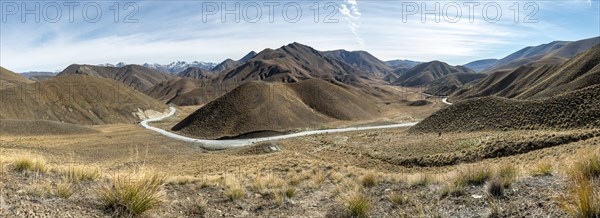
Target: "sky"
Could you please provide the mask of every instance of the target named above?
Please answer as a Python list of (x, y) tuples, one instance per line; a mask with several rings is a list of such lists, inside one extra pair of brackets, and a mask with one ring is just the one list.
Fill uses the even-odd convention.
[(338, 49), (367, 51), (382, 60), (405, 59), (420, 61), (440, 60), (453, 65), (461, 65), (478, 59), (501, 58), (524, 47), (542, 44), (557, 40), (571, 41), (600, 36), (600, 8), (598, 0), (534, 1), (381, 1), (377, 0), (287, 1), (110, 1), (14, 1), (0, 0), (0, 66), (16, 72), (41, 71), (59, 71), (71, 64), (98, 64), (123, 62), (131, 64), (156, 63), (166, 64), (176, 61), (195, 61), (220, 62), (227, 58), (238, 59), (253, 50), (259, 52), (266, 48), (277, 48), (293, 42), (298, 42), (322, 51)]

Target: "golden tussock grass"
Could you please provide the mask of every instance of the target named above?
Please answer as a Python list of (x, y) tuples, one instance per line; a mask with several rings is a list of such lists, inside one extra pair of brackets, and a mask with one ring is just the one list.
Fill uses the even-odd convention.
[(67, 199), (75, 193), (74, 188), (72, 184), (73, 183), (63, 181), (63, 182), (58, 183), (56, 186), (56, 196), (60, 197), (61, 198)]
[(579, 158), (571, 167), (567, 168), (567, 174), (569, 178), (569, 181), (567, 186), (568, 192), (566, 196), (561, 196), (560, 199), (561, 207), (573, 217), (600, 217), (600, 183), (598, 178), (600, 175), (600, 155), (597, 150), (591, 152), (584, 156)]
[(148, 210), (157, 207), (164, 199), (164, 192), (160, 189), (164, 183), (164, 177), (159, 174), (138, 172), (138, 173), (127, 175), (117, 175), (112, 178), (112, 182), (101, 187), (96, 191), (99, 197), (104, 206), (112, 211), (117, 216), (136, 216), (141, 214)]
[(533, 167), (529, 172), (530, 175), (535, 177), (538, 176), (545, 176), (552, 175), (553, 171), (553, 165), (548, 161), (540, 161), (533, 166)]
[(93, 181), (98, 180), (101, 176), (101, 171), (99, 167), (79, 166), (71, 166), (64, 167), (58, 167), (51, 170), (59, 174), (66, 180), (74, 183), (78, 183), (81, 181)]
[(20, 172), (28, 171), (41, 173), (45, 173), (49, 170), (44, 159), (30, 155), (24, 155), (15, 158), (12, 160), (13, 168), (15, 171)]
[(224, 182), (226, 195), (230, 201), (238, 201), (243, 199), (245, 195), (246, 191), (245, 188), (240, 181), (239, 181), (233, 177), (229, 176), (228, 176), (224, 178)]
[(339, 196), (340, 201), (343, 206), (349, 217), (368, 217), (368, 213), (373, 207), (371, 200), (364, 194), (360, 192), (352, 191)]
[(372, 173), (370, 173), (361, 177), (360, 182), (363, 186), (363, 187), (368, 188), (376, 186), (378, 182), (378, 179), (376, 175)]

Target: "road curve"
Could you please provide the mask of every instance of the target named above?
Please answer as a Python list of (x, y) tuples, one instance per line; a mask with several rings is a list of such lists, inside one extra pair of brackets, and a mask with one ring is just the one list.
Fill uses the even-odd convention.
[(446, 97), (442, 99), (442, 101), (443, 103), (448, 105), (452, 105), (453, 103), (448, 102), (448, 98)]
[(417, 122), (386, 125), (359, 127), (354, 127), (333, 129), (317, 130), (306, 131), (276, 136), (259, 138), (247, 139), (225, 140), (220, 140), (198, 139), (180, 135), (155, 127), (150, 126), (149, 123), (159, 121), (172, 116), (176, 113), (176, 109), (174, 107), (170, 107), (170, 112), (164, 116), (143, 120), (140, 124), (145, 128), (151, 130), (171, 138), (197, 144), (206, 149), (215, 150), (219, 150), (231, 148), (241, 147), (260, 142), (272, 141), (285, 139), (304, 136), (319, 134), (339, 133), (344, 132), (379, 129), (385, 129), (415, 126)]

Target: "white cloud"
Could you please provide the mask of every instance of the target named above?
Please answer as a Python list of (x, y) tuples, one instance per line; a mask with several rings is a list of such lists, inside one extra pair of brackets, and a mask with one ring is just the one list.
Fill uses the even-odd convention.
[(358, 6), (357, 0), (345, 0), (343, 4), (341, 4), (339, 10), (344, 17), (345, 17), (347, 22), (348, 22), (348, 26), (355, 37), (357, 43), (362, 47), (364, 47), (364, 41), (359, 32), (360, 24), (360, 18), (362, 14), (361, 14), (359, 9)]

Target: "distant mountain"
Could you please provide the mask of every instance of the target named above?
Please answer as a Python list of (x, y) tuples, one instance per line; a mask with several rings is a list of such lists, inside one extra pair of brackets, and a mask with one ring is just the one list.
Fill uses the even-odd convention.
[(498, 71), (489, 75), (487, 78), (467, 89), (461, 90), (451, 98), (462, 99), (489, 96), (498, 96), (510, 98), (529, 99), (535, 99), (551, 97), (559, 94), (584, 88), (596, 84), (600, 84), (600, 45), (597, 45), (592, 48), (577, 55), (563, 64), (558, 66), (552, 65), (546, 65), (534, 62), (521, 66), (514, 70)]
[(414, 67), (419, 64), (423, 63), (423, 62), (408, 60), (388, 60), (390, 61), (385, 61), (384, 63), (393, 68), (410, 68)]
[(485, 73), (490, 73), (501, 70), (512, 70), (522, 65), (535, 62), (541, 65), (558, 65), (564, 63), (565, 61), (582, 52), (589, 49), (594, 46), (600, 44), (600, 37), (586, 39), (572, 42), (568, 41), (556, 41), (546, 44), (535, 46), (526, 47), (499, 60), (492, 66), (485, 70)]
[(340, 120), (352, 120), (369, 119), (379, 114), (380, 110), (368, 96), (362, 95), (353, 88), (336, 82), (331, 82), (318, 79), (309, 79), (294, 84), (269, 83), (258, 81), (254, 81), (244, 84), (202, 107), (174, 126), (172, 130), (184, 133), (192, 136), (215, 139), (230, 137), (239, 137), (283, 133), (296, 130), (300, 128), (318, 128), (328, 123)]
[(211, 72), (207, 70), (205, 70), (195, 67), (191, 67), (179, 73), (178, 76), (183, 77), (197, 79), (203, 79), (208, 78), (211, 74)]
[(20, 75), (24, 77), (29, 79), (33, 77), (52, 77), (57, 75), (59, 73), (57, 72), (39, 72), (31, 71), (33, 72), (28, 72), (20, 73)]
[[(16, 87), (0, 90), (0, 101), (2, 105), (0, 109), (0, 119), (37, 120), (48, 120), (78, 124), (91, 125), (118, 123), (134, 123), (146, 118), (148, 110), (162, 113), (167, 109), (166, 105), (159, 101), (111, 79), (102, 78), (93, 76), (75, 75), (62, 75), (39, 83), (29, 84), (23, 89)], [(28, 93), (22, 90), (37, 90), (37, 93)], [(17, 96), (13, 93), (22, 93)]]
[(262, 51), (246, 63), (229, 70), (220, 73), (217, 79), (221, 81), (237, 82), (253, 80), (279, 81), (282, 82), (295, 82), (312, 78), (319, 78), (336, 80), (347, 84), (359, 82), (363, 79), (369, 79), (369, 74), (357, 68), (337, 59), (328, 57), (321, 52), (310, 47), (299, 43), (292, 43), (277, 49), (266, 49)]
[(257, 55), (258, 54), (254, 51), (251, 51), (239, 60), (238, 61), (238, 62), (245, 63), (249, 61), (251, 59)]
[(39, 82), (47, 80), (57, 75), (59, 73), (53, 72), (27, 72), (23, 73), (20, 73), (20, 75), (27, 78), (32, 81)]
[(369, 53), (364, 51), (355, 51), (337, 50), (332, 51), (326, 51), (322, 53), (328, 57), (337, 59), (357, 68), (369, 73), (378, 74), (382, 75), (392, 70), (392, 67), (389, 66), (384, 62), (378, 59)]
[(250, 52), (240, 59), (236, 61), (231, 59), (227, 59), (219, 64), (212, 68), (211, 71), (220, 72), (228, 70), (233, 68), (239, 65), (246, 63), (251, 59), (255, 57), (258, 54), (254, 51), (252, 51)]
[(466, 85), (471, 85), (487, 77), (487, 74), (473, 73), (456, 73), (454, 74), (450, 74), (439, 78), (434, 80), (426, 86), (426, 93), (437, 96), (448, 96), (454, 93), (458, 90)]
[[(195, 67), (204, 70), (210, 70), (216, 66), (216, 63), (209, 62), (195, 61), (190, 63), (183, 61), (176, 61), (178, 62), (173, 62), (169, 64), (156, 64), (158, 63), (150, 64), (146, 63), (141, 66), (159, 71), (165, 73), (173, 74), (177, 74), (191, 67)], [(120, 61), (119, 63), (115, 64), (109, 64), (111, 63), (97, 65), (99, 66), (108, 67), (115, 67), (119, 68), (129, 65)]]
[(437, 61), (433, 61), (431, 62), (423, 63), (416, 66), (408, 70), (404, 69), (398, 69), (392, 72), (397, 75), (399, 75), (397, 79), (392, 83), (397, 85), (413, 87), (418, 86), (428, 85), (436, 79), (443, 77), (447, 75), (461, 73), (475, 73), (474, 71), (468, 68), (461, 66), (451, 66), (443, 62)]
[(478, 60), (468, 63), (462, 66), (468, 67), (478, 73), (483, 71), (487, 69), (493, 65), (498, 62), (498, 59), (481, 59), (483, 60)]
[(134, 88), (140, 91), (144, 91), (161, 82), (177, 78), (178, 76), (166, 73), (165, 73), (138, 65), (128, 65), (121, 67), (106, 67), (87, 65), (81, 65), (73, 64), (68, 67), (56, 76), (58, 77), (66, 75), (88, 75), (92, 76), (112, 79)]

